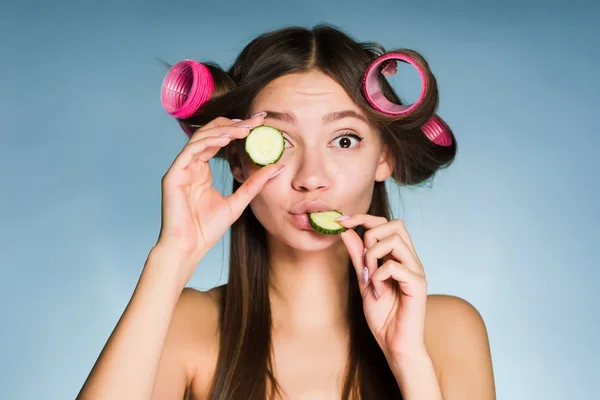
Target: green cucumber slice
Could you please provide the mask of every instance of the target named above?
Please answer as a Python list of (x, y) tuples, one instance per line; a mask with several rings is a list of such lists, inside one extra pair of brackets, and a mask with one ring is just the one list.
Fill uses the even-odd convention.
[(285, 143), (283, 135), (278, 129), (263, 125), (252, 129), (246, 138), (245, 145), (245, 150), (256, 165), (264, 166), (275, 163), (281, 158), (285, 148)]
[(318, 212), (308, 214), (309, 218), (309, 222), (315, 231), (325, 234), (334, 235), (344, 232), (346, 228), (338, 223), (335, 218), (337, 218), (343, 215), (343, 214), (335, 210), (330, 211)]

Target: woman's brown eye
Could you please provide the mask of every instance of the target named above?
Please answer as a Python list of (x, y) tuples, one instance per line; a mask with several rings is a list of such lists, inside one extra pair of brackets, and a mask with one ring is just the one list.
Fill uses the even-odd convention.
[(351, 133), (348, 133), (341, 135), (333, 140), (333, 142), (338, 141), (339, 146), (342, 148), (348, 148), (352, 147), (354, 141), (356, 146), (362, 139), (359, 135)]
[(351, 140), (347, 137), (343, 137), (340, 139), (340, 143), (341, 147), (346, 148), (350, 147), (351, 145)]

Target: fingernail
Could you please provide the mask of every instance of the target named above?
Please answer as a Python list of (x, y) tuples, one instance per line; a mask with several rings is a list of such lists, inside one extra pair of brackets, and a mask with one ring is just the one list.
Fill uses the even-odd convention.
[(284, 167), (285, 166), (281, 166), (274, 174), (269, 177), (269, 181), (270, 180), (274, 178), (278, 175), (280, 174)]
[(339, 216), (341, 217), (336, 218), (337, 221), (346, 220), (350, 218), (350, 216), (345, 216), (345, 215), (343, 216)]
[(363, 268), (362, 275), (362, 279), (365, 284), (369, 283), (368, 282), (368, 275), (369, 275), (367, 267), (366, 266)]
[(235, 122), (240, 122), (243, 120), (241, 119), (233, 119), (230, 121)]
[(260, 116), (266, 116), (267, 113), (265, 112), (259, 112), (254, 114), (250, 117), (253, 118)]
[(222, 137), (227, 138), (232, 136), (231, 134), (225, 133), (223, 134), (221, 134), (220, 137)]
[(375, 289), (376, 288), (373, 288), (373, 292), (374, 296), (376, 299), (377, 300), (379, 300), (380, 297), (378, 293)]
[(247, 124), (240, 124), (236, 126), (239, 126), (237, 127), (248, 128), (252, 128), (252, 126)]

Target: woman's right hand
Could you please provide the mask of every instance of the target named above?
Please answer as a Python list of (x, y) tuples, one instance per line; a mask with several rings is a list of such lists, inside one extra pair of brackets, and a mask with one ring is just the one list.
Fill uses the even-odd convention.
[(214, 120), (195, 132), (174, 161), (162, 180), (162, 222), (159, 238), (155, 247), (167, 250), (168, 254), (185, 265), (179, 266), (185, 269), (180, 276), (186, 283), (190, 279), (197, 264), (206, 253), (217, 243), (227, 230), (239, 217), (251, 201), (262, 189), (266, 183), (281, 167), (275, 164), (260, 168), (247, 179), (235, 193), (225, 197), (213, 187), (211, 170), (208, 161), (223, 147), (233, 140), (245, 138), (253, 127), (262, 125), (264, 121), (263, 114), (237, 123), (229, 119), (221, 117)]

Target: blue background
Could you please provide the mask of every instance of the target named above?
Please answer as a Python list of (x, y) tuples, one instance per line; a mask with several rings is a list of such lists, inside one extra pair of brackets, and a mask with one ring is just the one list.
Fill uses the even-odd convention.
[[(393, 189), (395, 217), (404, 218), (429, 275), (431, 292), (464, 296), (482, 312), (489, 330), (499, 399), (593, 399), (600, 372), (598, 269), (599, 213), (598, 122), (600, 7), (596, 1), (506, 1), (498, 2), (427, 0), (413, 1), (338, 1), (267, 2), (114, 1), (4, 2), (0, 5), (0, 256), (0, 399), (73, 399), (126, 305), (160, 225), (160, 179), (187, 139), (159, 104), (159, 89), (166, 70), (155, 58), (175, 62), (185, 58), (213, 60), (227, 66), (251, 38), (266, 30), (293, 24), (331, 23), (366, 41), (379, 41), (387, 47), (409, 47), (424, 53), (439, 81), (441, 113), (458, 136), (459, 150), (455, 164), (438, 175), (430, 187)], [(203, 290), (223, 282), (227, 275), (227, 235), (201, 263), (189, 285)], [(393, 82), (405, 98), (414, 100), (419, 88), (416, 72), (403, 65)], [(215, 163), (217, 186), (228, 192), (231, 180), (223, 164)]]

